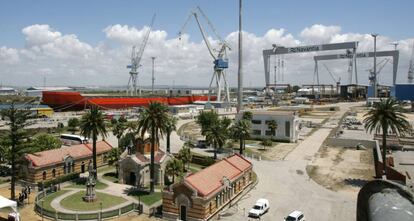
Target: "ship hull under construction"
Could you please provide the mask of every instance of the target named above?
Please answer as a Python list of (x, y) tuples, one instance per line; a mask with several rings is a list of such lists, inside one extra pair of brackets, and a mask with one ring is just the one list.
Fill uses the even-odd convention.
[[(207, 101), (209, 96), (196, 96), (196, 95), (176, 97), (129, 97), (87, 96), (82, 95), (80, 92), (58, 92), (46, 91), (43, 92), (42, 103), (48, 105), (56, 111), (63, 111), (82, 110), (87, 108), (91, 106), (96, 106), (102, 109), (122, 109), (126, 108), (147, 106), (151, 102), (158, 102), (162, 103), (166, 105), (181, 105), (190, 104), (197, 101)], [(216, 96), (212, 96), (211, 99), (212, 101), (216, 100)]]

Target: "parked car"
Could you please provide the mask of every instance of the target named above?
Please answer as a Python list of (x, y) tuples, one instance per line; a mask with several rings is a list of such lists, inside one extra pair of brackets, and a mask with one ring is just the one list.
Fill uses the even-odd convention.
[(305, 221), (305, 219), (304, 214), (300, 211), (296, 211), (298, 210), (291, 212), (288, 216), (284, 218), (284, 221)]
[(265, 213), (269, 210), (269, 201), (266, 199), (259, 199), (255, 204), (251, 210), (249, 212), (249, 217), (254, 217), (258, 218), (259, 217)]

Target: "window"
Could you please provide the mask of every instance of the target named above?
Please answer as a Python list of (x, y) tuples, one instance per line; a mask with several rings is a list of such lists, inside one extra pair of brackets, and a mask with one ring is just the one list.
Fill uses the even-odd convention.
[(66, 164), (64, 164), (63, 167), (64, 174), (68, 173), (67, 172), (66, 168)]
[(46, 174), (47, 176), (46, 171), (43, 171), (42, 175), (42, 179), (45, 180), (46, 180)]
[(76, 163), (72, 162), (72, 172), (75, 172), (75, 164)]
[(290, 121), (286, 121), (285, 124), (285, 135), (286, 137), (290, 137)]
[(301, 219), (305, 216), (303, 214), (298, 217), (298, 221), (303, 220)]
[(252, 120), (252, 122), (251, 120), (252, 124), (261, 124), (261, 120)]
[(52, 171), (52, 176), (55, 177), (56, 175), (56, 170), (54, 168)]
[(252, 133), (254, 135), (261, 135), (261, 131), (259, 130), (253, 130)]

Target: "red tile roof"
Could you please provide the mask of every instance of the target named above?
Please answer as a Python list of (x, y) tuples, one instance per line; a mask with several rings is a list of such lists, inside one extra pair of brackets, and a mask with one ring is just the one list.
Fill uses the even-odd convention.
[(198, 195), (202, 197), (207, 197), (215, 192), (220, 189), (223, 185), (222, 181), (224, 176), (232, 181), (239, 176), (252, 167), (252, 164), (241, 156), (237, 154), (230, 157), (224, 159), (202, 170), (188, 176), (183, 181), (188, 184), (194, 188), (198, 191)]
[[(89, 157), (92, 155), (92, 144), (80, 144), (78, 145), (74, 145), (67, 147), (61, 147), (63, 148), (49, 150), (26, 155), (26, 159), (30, 161), (34, 167), (43, 167), (63, 162), (65, 157), (68, 156), (72, 157), (74, 159)], [(108, 151), (112, 149), (111, 145), (105, 141), (97, 141), (97, 153), (99, 154)]]

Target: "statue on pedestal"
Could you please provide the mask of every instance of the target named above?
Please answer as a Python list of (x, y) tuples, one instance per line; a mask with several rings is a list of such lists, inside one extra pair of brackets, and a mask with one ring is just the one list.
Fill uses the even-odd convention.
[(91, 164), (91, 162), (89, 162), (88, 167), (88, 177), (86, 183), (86, 193), (84, 197), (83, 198), (84, 201), (88, 202), (92, 202), (96, 201), (97, 198), (95, 190), (96, 182), (95, 177), (94, 175), (96, 171), (93, 168)]

